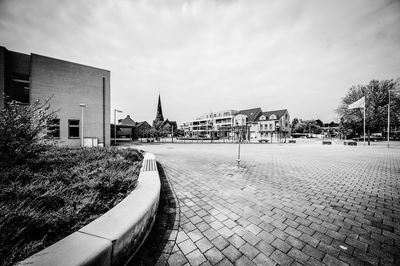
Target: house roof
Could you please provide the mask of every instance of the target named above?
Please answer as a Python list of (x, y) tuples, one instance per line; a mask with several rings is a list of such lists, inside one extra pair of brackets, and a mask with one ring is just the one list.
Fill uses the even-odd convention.
[(267, 120), (268, 120), (271, 115), (274, 114), (278, 117), (276, 118), (279, 119), (287, 112), (287, 109), (283, 109), (281, 110), (276, 110), (272, 111), (262, 112), (262, 115), (266, 116)]
[(260, 107), (256, 108), (241, 110), (238, 113), (238, 114), (242, 114), (247, 116), (248, 117), (248, 121), (251, 122), (257, 119), (259, 115), (260, 115), (262, 111)]
[(148, 124), (150, 126), (147, 121), (140, 121), (142, 122), (137, 122), (136, 125), (139, 126), (143, 125), (144, 124)]
[(155, 127), (157, 129), (161, 129), (166, 126), (168, 125), (172, 126), (176, 129), (177, 129), (177, 125), (176, 121), (170, 121), (167, 119), (164, 121), (157, 121), (159, 122), (155, 121), (153, 123), (153, 127)]
[(120, 126), (121, 125), (132, 125), (134, 126), (136, 124), (135, 121), (130, 118), (130, 115), (127, 115), (127, 117), (123, 119), (118, 120)]

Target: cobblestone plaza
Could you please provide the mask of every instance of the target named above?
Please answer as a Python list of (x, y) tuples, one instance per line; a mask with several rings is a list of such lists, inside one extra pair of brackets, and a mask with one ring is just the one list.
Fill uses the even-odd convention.
[(320, 143), (304, 144), (253, 144), (241, 145), (241, 161), (239, 169), (236, 163), (238, 144), (180, 144), (142, 145), (134, 147), (154, 153), (164, 169), (166, 176), (175, 192), (180, 211), (176, 216), (180, 223), (178, 229), (171, 231), (169, 244), (171, 251), (166, 259), (170, 265), (400, 265), (400, 148), (387, 149), (383, 146), (364, 146), (324, 145)]

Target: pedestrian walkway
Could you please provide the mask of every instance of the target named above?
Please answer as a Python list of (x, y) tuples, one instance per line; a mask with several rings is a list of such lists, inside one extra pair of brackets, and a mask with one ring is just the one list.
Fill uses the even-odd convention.
[(400, 265), (400, 150), (371, 147), (328, 146), (316, 145), (242, 145), (242, 159), (240, 169), (236, 165), (237, 146), (232, 144), (200, 145), (166, 144), (162, 145), (139, 146), (154, 153), (162, 164), (167, 178), (174, 189), (180, 210), (180, 222), (174, 243), (169, 242), (171, 246), (168, 258), (164, 256), (164, 262), (169, 265)]

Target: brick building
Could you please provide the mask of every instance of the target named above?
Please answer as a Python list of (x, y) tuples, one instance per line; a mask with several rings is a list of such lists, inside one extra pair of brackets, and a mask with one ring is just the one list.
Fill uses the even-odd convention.
[(55, 128), (59, 129), (54, 137), (60, 145), (79, 146), (81, 139), (82, 122), (80, 104), (84, 104), (83, 110), (84, 114), (83, 133), (83, 138), (92, 138), (106, 146), (110, 144), (110, 71), (52, 58), (35, 54), (24, 54), (10, 51), (0, 45), (0, 108), (4, 107), (5, 99), (4, 95), (8, 96), (10, 100), (20, 101), (22, 105), (28, 104), (51, 97), (50, 105), (52, 110), (58, 110)]

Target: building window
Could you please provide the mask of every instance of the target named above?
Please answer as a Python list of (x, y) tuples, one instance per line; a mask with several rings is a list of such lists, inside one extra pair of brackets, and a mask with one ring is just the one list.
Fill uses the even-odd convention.
[(71, 138), (79, 138), (80, 136), (80, 120), (68, 120), (68, 137)]
[(60, 138), (60, 119), (53, 119), (49, 121), (48, 120), (47, 129), (47, 134), (49, 137), (56, 138)]
[(11, 100), (14, 100), (19, 102), (23, 104), (28, 104), (30, 103), (29, 98), (29, 85), (30, 87), (29, 75), (14, 73), (13, 76), (12, 83)]

